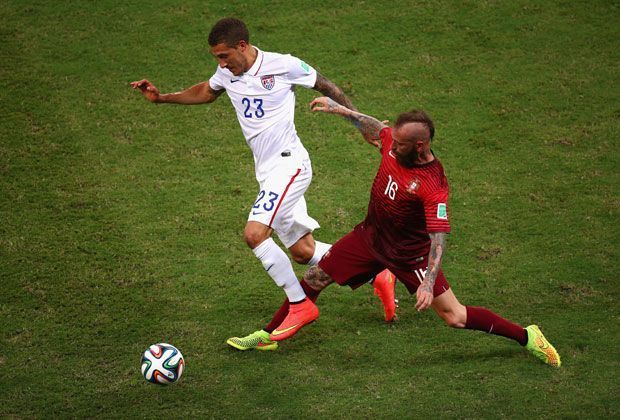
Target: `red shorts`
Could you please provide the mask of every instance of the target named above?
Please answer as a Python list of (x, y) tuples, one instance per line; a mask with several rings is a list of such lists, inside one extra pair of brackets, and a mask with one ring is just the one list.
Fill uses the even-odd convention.
[[(414, 294), (424, 277), (428, 264), (428, 256), (421, 257), (408, 267), (396, 266), (389, 261), (378, 258), (373, 254), (364, 237), (364, 231), (360, 229), (355, 229), (336, 242), (324, 256), (318, 265), (326, 273), (341, 286), (347, 285), (354, 289), (367, 282), (387, 267), (407, 288), (410, 294)], [(434, 296), (436, 297), (447, 291), (450, 287), (441, 269), (437, 276), (434, 287)]]

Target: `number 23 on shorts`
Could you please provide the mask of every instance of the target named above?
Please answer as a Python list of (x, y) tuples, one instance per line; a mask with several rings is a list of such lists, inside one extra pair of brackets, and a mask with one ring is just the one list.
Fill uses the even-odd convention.
[(279, 194), (270, 191), (266, 192), (265, 190), (261, 190), (258, 195), (257, 199), (253, 206), (253, 210), (254, 208), (253, 214), (259, 214), (263, 212), (261, 210), (268, 212), (274, 209), (276, 201), (279, 197)]

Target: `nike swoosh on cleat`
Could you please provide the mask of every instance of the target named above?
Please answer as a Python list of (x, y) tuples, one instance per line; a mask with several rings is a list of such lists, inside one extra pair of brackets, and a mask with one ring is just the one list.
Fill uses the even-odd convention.
[(548, 348), (549, 346), (549, 344), (544, 340), (540, 337), (538, 337), (536, 338), (537, 344), (540, 348), (544, 350)]
[(271, 334), (275, 336), (283, 334), (297, 327), (300, 324), (296, 324), (292, 326), (282, 330), (274, 330)]

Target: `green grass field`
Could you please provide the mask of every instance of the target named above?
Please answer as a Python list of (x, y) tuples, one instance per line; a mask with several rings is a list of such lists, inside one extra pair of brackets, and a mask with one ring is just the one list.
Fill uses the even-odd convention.
[[(95, 417), (325, 418), (612, 418), (620, 416), (620, 351), (618, 259), (619, 227), (619, 9), (615, 1), (432, 1), (400, 2), (220, 1), (151, 2), (6, 0), (0, 10), (0, 418)], [(228, 336), (250, 333), (264, 325), (284, 298), (241, 239), (242, 229), (257, 191), (251, 156), (226, 96), (209, 106), (190, 107), (149, 105), (127, 83), (146, 77), (167, 93), (208, 79), (217, 66), (205, 42), (212, 23), (230, 14), (248, 21), (253, 41), (261, 49), (296, 54), (344, 88), (361, 111), (392, 122), (398, 113), (419, 106), (433, 115), (437, 128), (435, 148), (451, 180), (451, 232), (443, 269), (462, 303), (485, 306), (523, 325), (537, 322), (564, 358), (561, 370), (545, 366), (509, 340), (476, 332), (450, 330), (432, 312), (415, 313), (415, 299), (399, 284), (400, 322), (384, 325), (381, 308), (371, 289), (328, 288), (320, 297), (321, 318), (275, 352), (237, 352), (224, 345)], [(306, 106), (316, 92), (299, 89), (296, 117), (298, 131), (313, 159), (315, 178), (307, 196), (310, 213), (323, 225), (315, 237), (326, 242), (336, 241), (364, 217), (370, 185), (380, 158), (344, 119), (310, 113)], [(144, 381), (139, 372), (141, 351), (161, 340), (178, 346), (186, 357), (187, 369), (179, 385), (159, 388)]]

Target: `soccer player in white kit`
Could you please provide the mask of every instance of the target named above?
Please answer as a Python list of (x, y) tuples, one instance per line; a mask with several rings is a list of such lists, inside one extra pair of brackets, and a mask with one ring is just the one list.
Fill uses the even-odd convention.
[[(274, 231), (297, 263), (316, 265), (331, 246), (315, 240), (311, 232), (320, 226), (307, 212), (304, 194), (312, 180), (312, 169), (309, 156), (297, 134), (294, 123), (295, 86), (315, 89), (348, 108), (355, 109), (353, 105), (338, 87), (300, 59), (292, 56), (262, 51), (249, 43), (249, 33), (245, 24), (238, 19), (228, 18), (216, 22), (209, 35), (211, 51), (218, 61), (218, 68), (209, 81), (200, 83), (180, 92), (163, 94), (147, 79), (131, 83), (133, 89), (140, 89), (148, 101), (157, 103), (196, 104), (212, 103), (225, 90), (234, 108), (246, 141), (253, 153), (256, 177), (259, 184), (259, 193), (250, 211), (243, 238), (277, 285), (283, 288), (291, 305), (291, 313), (296, 308), (300, 315), (298, 328), (290, 329), (292, 333), (318, 317), (318, 310), (307, 297), (293, 270), (291, 262), (286, 254), (270, 237)], [(393, 283), (391, 289), (393, 302)]]

